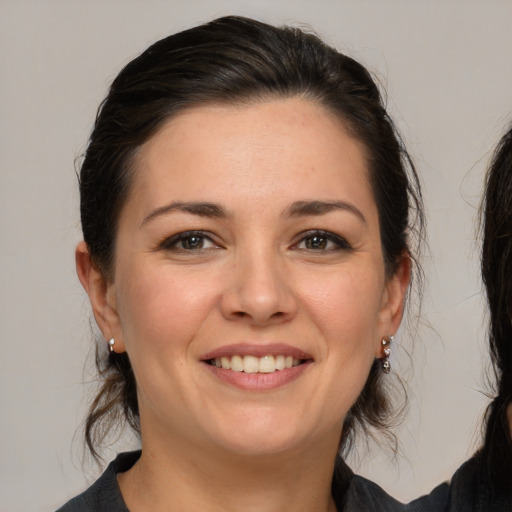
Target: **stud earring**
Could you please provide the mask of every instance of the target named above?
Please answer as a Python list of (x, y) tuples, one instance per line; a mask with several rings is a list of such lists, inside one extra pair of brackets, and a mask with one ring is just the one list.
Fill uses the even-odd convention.
[(115, 342), (114, 338), (111, 338), (108, 342), (110, 352), (114, 352), (114, 346)]
[(393, 336), (386, 336), (381, 341), (382, 351), (381, 366), (384, 373), (389, 374), (391, 370), (391, 367), (389, 359), (391, 352), (390, 346), (393, 341)]

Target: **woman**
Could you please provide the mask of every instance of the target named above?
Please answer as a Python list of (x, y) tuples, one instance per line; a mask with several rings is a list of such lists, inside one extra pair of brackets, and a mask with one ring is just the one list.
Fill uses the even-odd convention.
[(489, 338), (490, 352), (495, 374), (494, 397), (487, 410), (484, 432), (484, 443), (481, 449), (457, 470), (449, 485), (443, 484), (436, 488), (429, 496), (418, 499), (409, 505), (412, 512), (510, 512), (512, 508), (512, 272), (512, 127), (501, 139), (496, 149), (487, 175), (485, 191), (482, 203), (483, 244), (482, 249), (481, 269), (489, 306)]
[(495, 391), (496, 395), (488, 409), (484, 446), (481, 453), (483, 469), (489, 481), (489, 499), (494, 500), (497, 506), (502, 506), (501, 510), (512, 510), (512, 273), (512, 127), (503, 137), (498, 145), (488, 174), (483, 207), (483, 230), (484, 236), (482, 252), (482, 275), (488, 297), (490, 313), (490, 326), (489, 333), (490, 349), (496, 377)]
[(120, 71), (99, 111), (80, 174), (81, 216), (84, 240), (76, 250), (77, 271), (111, 355), (99, 366), (105, 381), (86, 422), (86, 440), (94, 455), (107, 431), (122, 415), (141, 436), (142, 451), (117, 458), (93, 487), (63, 507), (61, 511), (224, 510), (400, 510), (400, 505), (375, 485), (353, 475), (337, 454), (348, 450), (356, 426), (383, 428), (390, 411), (383, 374), (388, 373), (391, 341), (400, 324), (411, 273), (410, 237), (422, 233), (422, 205), (416, 173), (384, 108), (376, 85), (361, 65), (322, 43), (317, 37), (292, 28), (277, 28), (245, 18), (229, 17), (173, 35), (154, 44)]
[(480, 451), (457, 471), (451, 482), (450, 510), (501, 512), (512, 510), (512, 272), (512, 127), (499, 142), (488, 172), (484, 197), (482, 204), (483, 240), (481, 270), (489, 305), (489, 342), (496, 380), (494, 388), (495, 395), (487, 410), (484, 440), (484, 444)]

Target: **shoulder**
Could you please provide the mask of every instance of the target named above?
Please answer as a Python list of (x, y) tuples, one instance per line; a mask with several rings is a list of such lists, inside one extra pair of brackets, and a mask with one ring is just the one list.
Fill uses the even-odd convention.
[(81, 494), (72, 499), (56, 511), (59, 512), (129, 512), (125, 504), (120, 491), (117, 480), (117, 474), (125, 471), (134, 465), (140, 456), (140, 451), (120, 454), (107, 468), (97, 481)]
[(405, 505), (396, 500), (389, 495), (379, 486), (375, 483), (360, 476), (354, 475), (351, 480), (346, 496), (344, 506), (341, 510), (344, 512), (353, 512), (363, 510), (366, 512), (399, 512), (406, 511)]
[(475, 456), (467, 461), (456, 471), (451, 480), (450, 485), (450, 506), (449, 510), (457, 510), (464, 506), (464, 510), (473, 511), (479, 510), (478, 502), (481, 501), (480, 495), (485, 486), (485, 482), (479, 482), (479, 475), (482, 470), (479, 456)]
[(429, 494), (411, 502), (406, 508), (407, 512), (512, 512), (512, 489), (508, 492), (493, 492), (490, 483), (489, 477), (480, 454), (476, 455), (462, 464), (454, 474), (450, 482), (439, 485)]
[(481, 453), (477, 453), (474, 457), (465, 462), (455, 473), (450, 483), (450, 512), (464, 511), (485, 512), (510, 512), (512, 509), (512, 486), (502, 489), (495, 486), (489, 474), (489, 470), (483, 459)]
[(439, 485), (431, 491), (431, 493), (414, 500), (406, 506), (406, 512), (448, 512), (449, 508), (448, 509), (450, 489), (450, 485), (446, 482)]
[(474, 512), (480, 509), (477, 508), (479, 482), (478, 481), (479, 465), (476, 458), (472, 458), (465, 462), (455, 473), (452, 477), (450, 483), (446, 482), (439, 485), (428, 494), (416, 499), (407, 505), (407, 512), (453, 512), (458, 510), (468, 512)]

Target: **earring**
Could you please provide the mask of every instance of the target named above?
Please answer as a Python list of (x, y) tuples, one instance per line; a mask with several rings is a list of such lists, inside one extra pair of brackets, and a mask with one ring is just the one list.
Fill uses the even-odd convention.
[(114, 346), (115, 342), (114, 338), (111, 338), (108, 342), (110, 352), (114, 352)]
[(391, 344), (393, 340), (393, 336), (387, 336), (381, 340), (382, 350), (383, 355), (380, 360), (382, 369), (384, 373), (389, 374), (391, 370), (391, 367), (389, 359), (391, 352), (390, 344)]

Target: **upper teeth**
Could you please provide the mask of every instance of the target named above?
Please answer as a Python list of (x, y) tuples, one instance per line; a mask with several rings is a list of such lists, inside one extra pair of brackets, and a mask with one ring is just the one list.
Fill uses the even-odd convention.
[(277, 370), (282, 370), (286, 368), (291, 368), (300, 364), (300, 360), (292, 356), (278, 355), (277, 356), (269, 355), (260, 358), (248, 355), (244, 356), (235, 355), (231, 357), (223, 356), (225, 357), (216, 358), (211, 361), (216, 367), (239, 372), (252, 373), (271, 373)]

